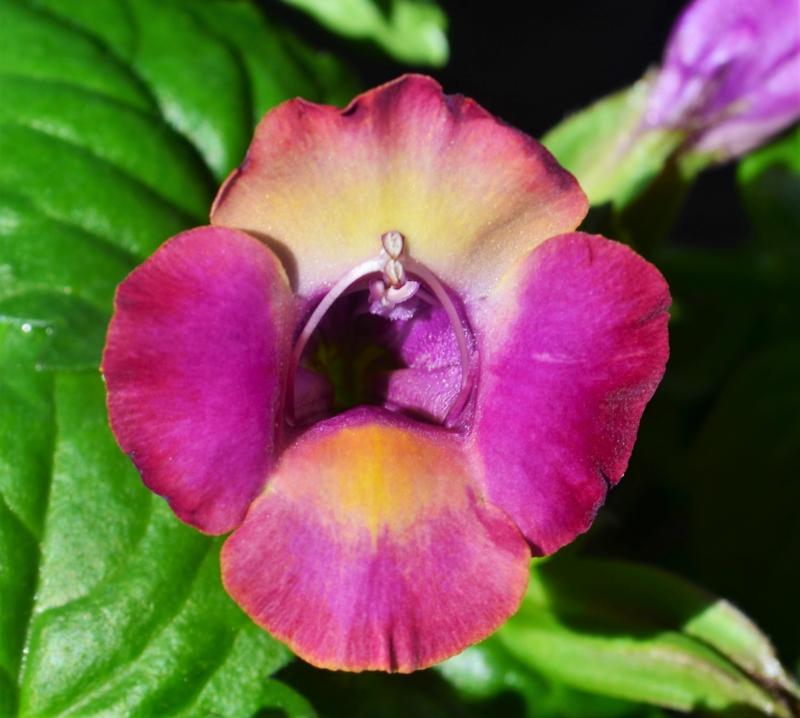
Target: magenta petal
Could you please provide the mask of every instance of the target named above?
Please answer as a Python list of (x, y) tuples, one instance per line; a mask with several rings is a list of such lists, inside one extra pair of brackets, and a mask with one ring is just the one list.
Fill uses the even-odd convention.
[(550, 554), (588, 528), (609, 487), (618, 481), (626, 468), (644, 408), (663, 375), (668, 354), (667, 325), (670, 299), (666, 284), (657, 270), (627, 247), (597, 236), (574, 233), (551, 239), (532, 252), (498, 287), (499, 291), (477, 321), (480, 329), (483, 368), (473, 440), (483, 462), (486, 497), (513, 517), (536, 551)]
[(483, 502), (473, 481), (471, 468), (460, 441), (449, 433), (375, 409), (361, 409), (318, 424), (285, 452), (264, 493), (257, 499), (244, 522), (227, 541), (222, 552), (222, 574), (227, 591), (257, 623), (288, 644), (299, 656), (319, 666), (353, 671), (374, 669), (406, 672), (423, 668), (457, 653), (495, 630), (518, 608), (527, 582), (530, 553), (522, 535), (503, 512)]
[(385, 393), (387, 405), (436, 422), (443, 422), (459, 390), (461, 379), (461, 363), (458, 345), (454, 332), (446, 313), (440, 306), (422, 306), (409, 322), (392, 322), (385, 336), (386, 344), (394, 350), (405, 368), (389, 372), (385, 377)]
[(148, 487), (166, 498), (180, 519), (212, 535), (228, 531), (239, 524), (248, 506), (262, 486), (273, 458), (277, 416), (280, 406), (291, 332), (292, 299), (282, 267), (265, 245), (242, 233), (224, 228), (204, 227), (185, 232), (169, 240), (119, 286), (101, 369), (107, 382), (110, 422), (121, 447), (130, 455)]

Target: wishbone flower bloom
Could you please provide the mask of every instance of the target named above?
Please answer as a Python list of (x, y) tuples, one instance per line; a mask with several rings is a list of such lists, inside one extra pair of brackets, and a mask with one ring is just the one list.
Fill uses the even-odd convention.
[(676, 24), (668, 42), (663, 66), (658, 75), (647, 109), (647, 123), (652, 127), (674, 128), (687, 132), (693, 145), (700, 151), (718, 155), (724, 159), (742, 154), (760, 144), (772, 135), (800, 118), (800, 0), (695, 0), (687, 6)]
[(120, 285), (103, 361), (112, 429), (152, 490), (167, 498), (178, 517), (208, 534), (234, 531), (222, 550), (222, 576), (227, 591), (253, 619), (309, 661), (327, 668), (412, 671), (445, 659), (491, 633), (516, 611), (526, 587), (530, 556), (553, 552), (586, 529), (628, 462), (641, 414), (663, 373), (666, 361), (668, 290), (659, 272), (623, 244), (574, 231), (588, 209), (579, 185), (536, 141), (500, 122), (471, 100), (444, 94), (432, 78), (406, 76), (361, 95), (343, 110), (293, 99), (266, 114), (245, 159), (221, 189), (212, 209), (212, 224), (173, 237)]

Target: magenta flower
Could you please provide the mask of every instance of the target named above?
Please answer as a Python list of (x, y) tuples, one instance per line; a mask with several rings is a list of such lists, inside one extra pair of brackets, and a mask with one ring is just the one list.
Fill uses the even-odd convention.
[(694, 0), (685, 10), (674, 28), (666, 49), (665, 58), (648, 105), (647, 122), (652, 127), (674, 128), (688, 133), (697, 150), (727, 158), (745, 153), (800, 117), (800, 2), (796, 0)]
[[(606, 494), (625, 471), (643, 409), (663, 374), (666, 361), (668, 290), (659, 272), (623, 244), (573, 231), (587, 213), (587, 200), (574, 179), (533, 139), (501, 123), (468, 98), (445, 95), (429, 77), (407, 76), (358, 96), (344, 111), (293, 99), (263, 118), (244, 163), (224, 182), (211, 212), (212, 225), (173, 237), (120, 285), (103, 361), (112, 429), (151, 489), (166, 498), (180, 519), (210, 534), (235, 530), (222, 549), (222, 574), (227, 591), (254, 620), (315, 665), (332, 668), (410, 671), (441, 661), (491, 633), (516, 611), (525, 590), (530, 557), (555, 551), (589, 527)], [(342, 410), (323, 369), (332, 349), (349, 372), (378, 345), (392, 361), (359, 373), (367, 403)]]

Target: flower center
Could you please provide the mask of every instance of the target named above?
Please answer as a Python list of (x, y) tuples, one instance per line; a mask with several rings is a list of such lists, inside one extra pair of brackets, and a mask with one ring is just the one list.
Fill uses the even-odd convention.
[(322, 298), (305, 323), (295, 343), (290, 362), (286, 403), (286, 420), (291, 425), (298, 423), (295, 404), (295, 385), (298, 366), (311, 337), (337, 300), (351, 293), (368, 291), (368, 312), (395, 321), (407, 321), (414, 317), (416, 304), (423, 303), (443, 310), (448, 320), (456, 341), (460, 363), (460, 382), (458, 390), (441, 422), (451, 426), (464, 408), (472, 387), (471, 358), (467, 330), (451, 297), (434, 272), (407, 254), (405, 238), (400, 232), (393, 230), (385, 233), (380, 238), (381, 248), (377, 257), (361, 263), (345, 274)]

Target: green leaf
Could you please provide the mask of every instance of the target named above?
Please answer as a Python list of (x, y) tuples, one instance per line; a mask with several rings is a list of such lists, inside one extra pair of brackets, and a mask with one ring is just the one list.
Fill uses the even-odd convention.
[(446, 33), (447, 19), (443, 11), (431, 0), (390, 0), (386, 3), (379, 0), (283, 0), (288, 4), (306, 12), (331, 30), (347, 37), (374, 41), (397, 60), (408, 63), (441, 66), (447, 62), (449, 51)]
[(609, 202), (619, 209), (624, 208), (645, 190), (663, 170), (668, 160), (683, 139), (677, 132), (645, 131), (642, 126), (646, 104), (653, 78), (646, 76), (629, 88), (611, 95), (568, 117), (544, 136), (542, 142), (554, 154), (558, 161), (575, 175), (588, 197), (591, 205), (596, 206)]
[(722, 599), (717, 599), (678, 578), (652, 568), (619, 562), (565, 559), (538, 563), (532, 572), (531, 583), (520, 612), (496, 635), (508, 652), (523, 663), (553, 679), (585, 691), (682, 710), (726, 710), (745, 707), (787, 717), (786, 693), (797, 689), (781, 667), (768, 641), (744, 615)]
[(130, 9), (127, 5), (127, 0), (105, 0), (99, 3), (95, 2), (88, 3), (83, 0), (29, 0), (33, 6), (47, 10), (58, 16), (60, 20), (70, 25), (75, 29), (84, 28), (92, 39), (101, 39), (106, 48), (112, 48), (117, 57), (128, 63), (133, 56), (137, 42), (137, 26), (131, 22), (132, 18)]
[[(0, 123), (21, 125), (30, 132), (39, 132), (80, 150), (98, 167), (112, 165), (132, 179), (145, 185), (149, 191), (175, 205), (194, 220), (202, 221), (208, 213), (208, 201), (215, 187), (209, 172), (192, 146), (169, 129), (160, 117), (142, 112), (81, 88), (59, 82), (41, 81), (33, 82), (27, 78), (0, 75), (0, 94), (4, 100), (0, 107)], [(49, 162), (47, 148), (37, 148), (33, 161)], [(36, 189), (28, 182), (24, 182), (25, 189)], [(131, 144), (135, 140), (137, 152), (131, 152)]]
[[(202, 715), (227, 710), (224, 715), (248, 716), (270, 699), (268, 675), (285, 663), (289, 652), (250, 622), (224, 593), (219, 582), (217, 543), (178, 523), (161, 500), (147, 492), (111, 437), (103, 413), (104, 391), (97, 373), (48, 375), (34, 372), (16, 378), (12, 405), (2, 404), (4, 429), (10, 414), (37, 419), (36, 432), (19, 422), (2, 436), (15, 446), (14, 465), (4, 472), (2, 533), (16, 553), (25, 580), (4, 587), (2, 594), (12, 610), (3, 610), (2, 666), (12, 678), (19, 673), (19, 713), (26, 716), (157, 715)], [(308, 712), (299, 699), (280, 686), (276, 697)], [(229, 691), (232, 684), (242, 693), (234, 700)]]
[(27, 7), (20, 2), (5, 0), (0, 5), (0, 25), (3, 41), (0, 45), (0, 73), (26, 78), (34, 82), (45, 81), (65, 83), (143, 110), (153, 110), (156, 105), (140, 79), (134, 75), (119, 61), (103, 49), (92, 36), (75, 32), (55, 18)]
[[(91, 13), (83, 0), (35, 0), (35, 4), (44, 7), (64, 20), (96, 34), (106, 43), (108, 50), (130, 64), (170, 124), (196, 146), (219, 181), (242, 160), (253, 127), (267, 109), (295, 95), (318, 101), (345, 103), (358, 89), (352, 72), (331, 55), (313, 49), (267, 18), (248, 0), (136, 0), (128, 5), (121, 0), (105, 0), (119, 10)], [(127, 27), (132, 29), (135, 42), (120, 42), (119, 16), (127, 17)], [(204, 49), (199, 57), (196, 48)]]
[(197, 146), (219, 181), (242, 160), (251, 134), (251, 119), (246, 75), (236, 52), (202, 25), (191, 13), (178, 5), (160, 0), (137, 0), (129, 4), (138, 30), (136, 51), (132, 61), (133, 66), (149, 86), (168, 122)]
[(280, 102), (295, 96), (314, 97), (324, 102), (345, 105), (359, 90), (352, 73), (330, 54), (313, 49), (279, 27), (268, 23), (263, 15), (251, 3), (232, 0), (207, 0), (203, 2), (184, 0), (185, 5), (213, 31), (239, 49), (243, 66), (249, 79), (254, 123), (260, 120), (265, 111)]
[(562, 716), (591, 716), (595, 718), (656, 718), (665, 714), (659, 709), (577, 690), (558, 682), (552, 681), (512, 654), (498, 637), (494, 636), (438, 666), (437, 670), (464, 696), (472, 700), (482, 700), (509, 692), (520, 695), (525, 703), (525, 714), (531, 718), (558, 718)]
[[(313, 76), (317, 54), (283, 28), (269, 24), (252, 5), (235, 2), (199, 4), (185, 0), (108, 0), (98, 4), (72, 0), (0, 0), (0, 463), (0, 716), (250, 716), (266, 709), (293, 716), (314, 715), (306, 700), (270, 676), (290, 659), (289, 651), (250, 622), (222, 590), (218, 566), (219, 543), (177, 522), (163, 501), (146, 490), (128, 459), (119, 450), (108, 430), (103, 387), (97, 369), (116, 284), (171, 234), (205, 222), (218, 179), (242, 158), (258, 113), (296, 93), (323, 100), (337, 88), (322, 88)], [(331, 57), (322, 57), (332, 76), (349, 83), (348, 75)]]
[(417, 716), (427, 718), (498, 718), (525, 718), (525, 707), (519, 697), (509, 692), (474, 700), (461, 693), (436, 670), (427, 670), (404, 675), (370, 672), (357, 674), (338, 671), (321, 670), (298, 661), (281, 671), (280, 679), (303, 691), (303, 695), (316, 706), (325, 718), (402, 718)]

